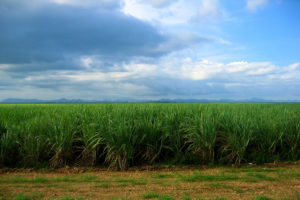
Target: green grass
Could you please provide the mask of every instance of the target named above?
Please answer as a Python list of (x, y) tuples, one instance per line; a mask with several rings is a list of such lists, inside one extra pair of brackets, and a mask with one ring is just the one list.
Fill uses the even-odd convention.
[(104, 183), (102, 184), (95, 184), (95, 187), (102, 188), (109, 188), (110, 186), (110, 184)]
[(260, 167), (242, 167), (244, 168), (235, 169), (237, 168), (230, 169), (226, 169), (225, 172), (230, 173), (240, 173), (244, 172), (249, 173), (257, 173), (261, 172), (266, 173), (277, 172), (281, 172), (285, 170), (283, 169), (270, 168)]
[(126, 187), (130, 185), (127, 183), (119, 183), (121, 184), (117, 184), (117, 186), (122, 187)]
[(168, 195), (163, 195), (159, 197), (158, 200), (176, 200), (174, 198)]
[(134, 186), (135, 185), (146, 185), (147, 183), (145, 180), (140, 178), (141, 179), (123, 179), (117, 178), (119, 179), (114, 180), (114, 182), (119, 183), (128, 184), (126, 185), (130, 184)]
[(17, 175), (17, 176), (8, 177), (7, 179), (3, 179), (3, 178), (0, 179), (0, 183), (49, 183), (51, 180), (48, 179), (43, 177), (38, 176), (34, 178), (29, 178), (22, 176)]
[[(128, 167), (143, 164), (157, 164), (161, 163), (184, 164), (202, 164), (213, 165), (251, 163), (261, 163), (277, 161), (294, 161), (300, 159), (300, 104), (276, 103), (172, 103), (168, 104), (160, 103), (120, 103), (116, 104), (0, 104), (0, 165), (7, 167), (63, 167), (67, 165), (75, 165), (92, 166), (96, 164), (104, 165), (126, 171)], [(245, 169), (245, 172), (261, 173), (273, 172), (272, 168), (261, 169)], [(173, 178), (165, 174), (153, 176), (153, 178)], [(83, 177), (81, 181), (92, 181), (93, 177)]]
[(31, 197), (28, 195), (22, 194), (24, 193), (20, 193), (14, 197), (13, 196), (13, 200), (31, 200)]
[(234, 187), (231, 186), (223, 183), (213, 183), (209, 184), (210, 187), (218, 189), (216, 188), (219, 188), (230, 189)]
[(98, 180), (96, 179), (98, 179), (96, 175), (86, 174), (81, 174), (77, 176), (78, 181), (81, 182), (93, 182)]
[(300, 193), (296, 193), (296, 199), (299, 200), (300, 200)]
[(247, 182), (254, 182), (269, 181), (275, 181), (280, 180), (280, 179), (268, 176), (264, 174), (260, 173), (255, 173), (249, 172), (245, 175), (247, 176), (242, 177), (241, 180)]
[(1, 178), (0, 181), (0, 183), (39, 183), (46, 184), (64, 182), (78, 182), (76, 183), (85, 182), (100, 182), (102, 181), (98, 179), (96, 175), (85, 174), (81, 174), (79, 175), (75, 175), (59, 177), (49, 179), (44, 177), (39, 176), (32, 178), (17, 175), (17, 176), (8, 177), (5, 179)]
[(193, 199), (189, 196), (187, 196), (180, 199), (181, 200), (191, 200)]
[(236, 193), (242, 194), (240, 193), (244, 193), (244, 192), (241, 188), (238, 187), (233, 189)]
[(238, 180), (239, 178), (238, 176), (230, 174), (222, 174), (210, 175), (198, 173), (194, 173), (193, 175), (181, 176), (180, 175), (181, 180), (189, 182), (199, 182), (220, 181), (229, 181)]
[(219, 197), (220, 198), (210, 199), (211, 200), (227, 200), (227, 198)]
[(164, 179), (165, 178), (172, 178), (176, 177), (172, 174), (166, 174), (158, 173), (156, 174), (152, 174), (152, 178)]
[(59, 200), (84, 200), (84, 198), (80, 197), (78, 198), (72, 197), (65, 195), (67, 196), (60, 197)]
[(274, 199), (263, 196), (258, 196), (254, 199), (257, 200), (272, 200)]
[(149, 199), (158, 198), (160, 195), (156, 192), (151, 191), (149, 192), (148, 192), (142, 195), (143, 198), (145, 199)]
[(42, 197), (41, 195), (37, 193), (29, 194), (25, 194), (21, 192), (19, 193), (11, 199), (14, 200), (35, 200), (35, 199), (37, 200), (42, 198)]

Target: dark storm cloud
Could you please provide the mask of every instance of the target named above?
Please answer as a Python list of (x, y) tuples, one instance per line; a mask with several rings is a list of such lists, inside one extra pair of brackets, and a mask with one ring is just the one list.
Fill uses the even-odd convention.
[(124, 59), (135, 56), (143, 56), (150, 57), (159, 56), (167, 52), (166, 50), (162, 51), (156, 48), (168, 39), (159, 33), (154, 27), (135, 18), (116, 11), (101, 9), (82, 8), (74, 6), (52, 4), (48, 3), (34, 8), (23, 8), (16, 6), (7, 6), (2, 3), (0, 15), (0, 63), (20, 63), (43, 62), (53, 62), (59, 60), (65, 59), (66, 56), (95, 55), (114, 57), (117, 59)]

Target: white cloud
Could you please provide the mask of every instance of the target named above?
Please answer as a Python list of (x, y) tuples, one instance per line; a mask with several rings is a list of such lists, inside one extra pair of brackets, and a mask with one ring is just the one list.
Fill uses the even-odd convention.
[(85, 68), (90, 69), (92, 64), (93, 64), (93, 61), (92, 57), (84, 57), (80, 58), (80, 60), (82, 64)]
[(163, 24), (172, 25), (185, 25), (189, 24), (193, 21), (197, 21), (205, 19), (215, 19), (223, 16), (223, 11), (219, 4), (219, 0), (188, 0), (190, 1), (182, 0), (172, 0), (174, 1), (166, 0), (124, 0), (125, 4), (123, 8), (123, 12), (127, 14), (131, 15), (137, 18), (151, 22), (158, 22)]
[(241, 62), (232, 62), (226, 65), (226, 71), (231, 72), (245, 72), (245, 71), (249, 74), (259, 74), (265, 72), (263, 71), (268, 72), (276, 68), (269, 62), (254, 62), (250, 63), (243, 61), (239, 61)]
[(154, 7), (161, 8), (171, 4), (172, 3), (176, 2), (176, 0), (139, 0), (139, 2), (148, 4)]
[(192, 61), (191, 58), (186, 58), (181, 60), (176, 60), (176, 59), (172, 62), (162, 64), (160, 65), (166, 66), (162, 69), (165, 74), (169, 76), (174, 77), (181, 79), (192, 80), (212, 80), (226, 82), (227, 85), (232, 83), (239, 82), (247, 83), (251, 85), (262, 84), (268, 84), (272, 85), (272, 81), (276, 80), (278, 81), (283, 80), (296, 81), (300, 81), (300, 69), (299, 71), (300, 63), (295, 63), (291, 65), (282, 67), (276, 66), (270, 62), (250, 62), (242, 61), (226, 63), (210, 61), (208, 60), (196, 61)]
[(205, 17), (205, 18), (209, 17), (216, 18), (221, 16), (221, 11), (218, 0), (202, 0), (201, 3), (199, 10), (199, 16), (200, 18)]
[[(11, 97), (16, 97), (23, 98), (22, 93), (17, 93), (18, 88), (22, 88), (22, 91), (31, 91), (35, 93), (30, 98), (39, 98), (42, 93), (42, 97), (51, 99), (60, 98), (107, 99), (128, 98), (147, 98), (151, 99), (156, 98), (168, 98), (173, 95), (182, 98), (181, 94), (188, 95), (194, 95), (200, 91), (204, 95), (208, 92), (214, 93), (216, 98), (225, 98), (223, 91), (229, 91), (236, 96), (231, 98), (247, 98), (256, 97), (258, 91), (262, 94), (267, 93), (277, 98), (285, 98), (276, 93), (280, 90), (280, 94), (293, 95), (292, 97), (297, 99), (297, 85), (300, 81), (300, 63), (296, 63), (286, 66), (277, 66), (270, 62), (253, 62), (241, 61), (225, 63), (208, 60), (196, 60), (194, 56), (178, 57), (168, 55), (152, 64), (147, 64), (137, 61), (133, 61), (129, 63), (120, 64), (119, 68), (114, 68), (113, 71), (103, 71), (100, 66), (95, 65), (103, 65), (100, 61), (93, 57), (86, 56), (79, 59), (83, 68), (79, 70), (54, 70), (47, 72), (37, 72), (31, 73), (11, 85), (1, 94), (0, 98)], [(0, 81), (10, 82), (13, 80), (6, 74), (7, 66), (2, 64), (0, 70), (1, 77), (7, 77)], [(296, 88), (285, 92), (285, 88), (291, 86)], [(245, 92), (251, 90), (252, 94)], [(209, 98), (206, 95), (201, 98)]]
[(300, 63), (296, 63), (289, 65), (287, 68), (288, 71), (291, 71), (295, 70), (300, 67)]
[(247, 0), (247, 8), (248, 10), (253, 12), (262, 7), (263, 7), (268, 4), (268, 0)]
[(180, 70), (179, 71), (178, 76), (179, 74), (182, 78), (194, 80), (203, 80), (211, 78), (217, 74), (223, 71), (223, 68), (224, 64), (220, 63), (216, 63), (206, 60), (205, 60), (198, 62), (194, 62), (194, 63), (187, 60), (189, 62), (186, 62), (182, 65)]
[(125, 4), (123, 8), (123, 12), (127, 14), (146, 21), (153, 23), (158, 23), (166, 25), (170, 25), (187, 24), (193, 17), (197, 15), (198, 10), (197, 10), (199, 2), (191, 1), (180, 0), (174, 1), (168, 6), (160, 8), (159, 9), (149, 2), (144, 4), (144, 1), (136, 0), (125, 0)]

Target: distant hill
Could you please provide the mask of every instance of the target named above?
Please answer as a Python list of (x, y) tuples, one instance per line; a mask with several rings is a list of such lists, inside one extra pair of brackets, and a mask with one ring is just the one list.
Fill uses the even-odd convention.
[(249, 103), (253, 102), (254, 103), (281, 102), (288, 102), (292, 103), (295, 102), (300, 102), (300, 100), (270, 100), (254, 98), (250, 99), (235, 100), (233, 99), (171, 99), (149, 100), (144, 100), (128, 99), (110, 100), (112, 101), (105, 100), (107, 101), (94, 100), (72, 99), (65, 99), (65, 98), (53, 100), (28, 99), (10, 98), (0, 101), (0, 103), (111, 103), (132, 102), (140, 102), (138, 103), (147, 102), (151, 102), (172, 103), (219, 103), (217, 102), (223, 103), (221, 102), (227, 103), (225, 102), (231, 103), (229, 102), (236, 103), (240, 102), (243, 103)]
[(65, 99), (49, 100), (32, 99), (25, 99), (11, 98), (7, 98), (9, 99), (4, 99), (4, 100), (0, 102), (3, 103), (81, 103), (88, 102), (80, 99)]

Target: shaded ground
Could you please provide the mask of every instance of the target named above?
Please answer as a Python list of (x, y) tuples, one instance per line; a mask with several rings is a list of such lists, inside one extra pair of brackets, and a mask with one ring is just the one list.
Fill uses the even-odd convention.
[(181, 167), (156, 169), (152, 167), (134, 168), (127, 172), (106, 171), (106, 170), (94, 168), (65, 168), (57, 170), (40, 170), (36, 171), (28, 170), (22, 170), (0, 169), (0, 199), (62, 199), (155, 199), (223, 199), (266, 199), (270, 198), (275, 199), (300, 199), (300, 163), (295, 164), (286, 164), (278, 166), (267, 165), (258, 167), (254, 166), (247, 166), (240, 168), (219, 167), (214, 168)]

